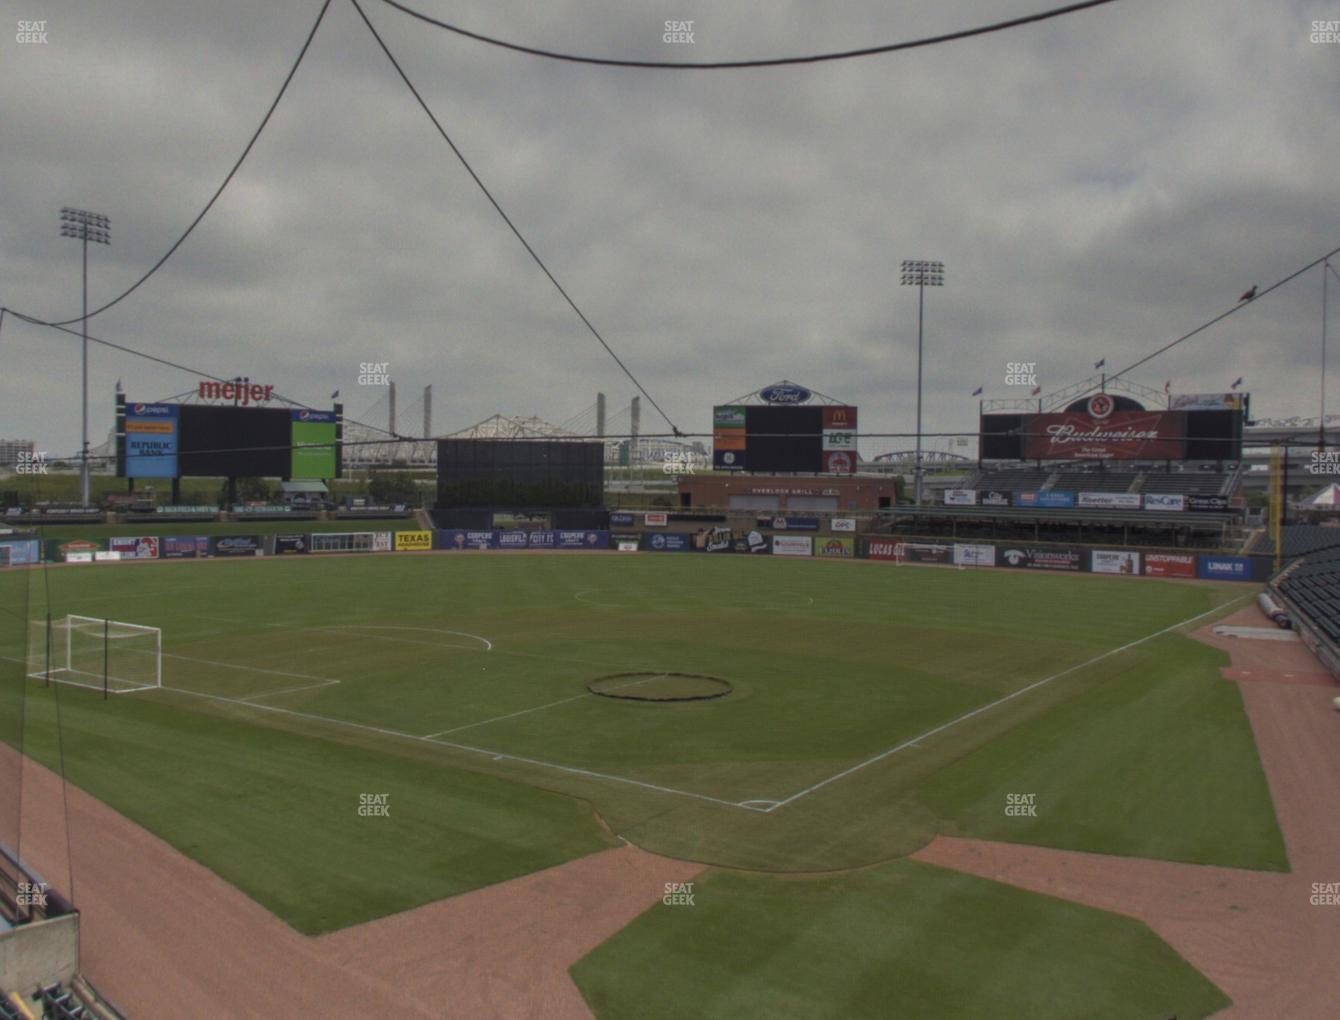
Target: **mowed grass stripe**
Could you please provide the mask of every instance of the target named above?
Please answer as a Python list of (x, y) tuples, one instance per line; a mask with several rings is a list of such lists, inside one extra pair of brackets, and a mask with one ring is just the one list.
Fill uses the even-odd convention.
[(1140, 922), (913, 861), (899, 861), (846, 875), (794, 880), (716, 871), (694, 884), (692, 906), (655, 906), (577, 963), (570, 972), (595, 1014), (601, 1018), (762, 1017), (812, 1020), (905, 1017), (1030, 1017), (1038, 1020), (1119, 1017), (1207, 1017), (1230, 1001)]

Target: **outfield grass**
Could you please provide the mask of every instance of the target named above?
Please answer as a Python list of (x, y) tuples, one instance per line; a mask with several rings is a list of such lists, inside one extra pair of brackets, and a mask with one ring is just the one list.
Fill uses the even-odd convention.
[[(76, 692), (68, 699), (91, 755), (76, 781), (228, 877), (297, 926), (318, 927), (400, 908), (481, 884), (529, 866), (551, 841), (567, 856), (602, 843), (553, 834), (558, 807), (521, 795), (546, 790), (586, 819), (592, 805), (615, 834), (671, 856), (748, 869), (801, 872), (868, 865), (914, 851), (939, 831), (1021, 834), (993, 819), (1006, 791), (1039, 792), (1039, 828), (1023, 837), (1059, 846), (1263, 868), (1283, 866), (1277, 829), (1242, 707), (1217, 673), (1219, 658), (1175, 633), (1117, 650), (1244, 595), (1241, 587), (738, 557), (482, 554), (111, 565), (4, 574), (29, 582), (33, 615), (79, 613), (163, 627), (165, 690), (102, 701)], [(332, 863), (306, 873), (300, 905), (280, 888), (303, 860), (271, 849), (314, 826), (335, 846), (359, 824), (349, 813), (372, 762), (402, 789), (407, 824), (439, 788), (468, 801), (475, 782), (503, 783), (493, 816), (463, 815), (466, 832), (523, 831), (534, 816), (540, 838), (493, 863), (489, 852), (443, 860), (432, 833), (373, 845), (355, 869), (399, 869), (414, 879), (348, 907), (347, 873)], [(295, 799), (279, 813), (294, 820), (254, 838), (222, 836), (256, 826), (255, 811), (194, 748), (216, 733), (225, 762), (271, 753), (276, 777), (306, 757), (326, 763), (290, 788), (278, 783), (269, 795)], [(733, 693), (715, 701), (655, 705), (593, 697), (585, 687), (594, 678), (627, 671), (703, 673), (728, 679)], [(111, 758), (130, 798), (103, 784), (95, 762)], [(192, 804), (210, 819), (211, 830), (182, 832)], [(863, 763), (946, 723), (952, 726), (861, 768)], [(998, 705), (992, 702), (1050, 676), (1051, 682)], [(165, 739), (175, 725), (191, 739)]]
[(836, 877), (785, 879), (716, 871), (694, 884), (692, 905), (655, 906), (576, 964), (570, 972), (596, 1015), (609, 1020), (697, 1017), (842, 1018), (951, 1018), (1026, 1017), (1034, 1019), (1206, 1017), (1229, 1004), (1228, 999), (1140, 922), (907, 859)]
[[(66, 775), (71, 781), (200, 862), (306, 935), (334, 930), (552, 866), (613, 845), (584, 802), (510, 781), (394, 754), (353, 747), (125, 697), (102, 701), (97, 694), (80, 689), (36, 686), (29, 694), (24, 750), (53, 769), (58, 765), (53, 691), (60, 693)], [(358, 813), (365, 801), (388, 808), (385, 816)]]
[[(922, 798), (937, 815), (952, 821), (958, 834), (1023, 843), (1239, 867), (1288, 870), (1287, 855), (1249, 727), (1244, 726), (1240, 689), (1217, 678), (1217, 667), (1229, 664), (1226, 653), (1170, 636), (1150, 644), (1151, 660), (1119, 683), (1097, 685), (1041, 717), (1028, 721), (930, 777), (922, 786)], [(1005, 814), (1008, 794), (1033, 795), (1037, 816)], [(1236, 791), (1236, 803), (1225, 800), (1224, 791)]]

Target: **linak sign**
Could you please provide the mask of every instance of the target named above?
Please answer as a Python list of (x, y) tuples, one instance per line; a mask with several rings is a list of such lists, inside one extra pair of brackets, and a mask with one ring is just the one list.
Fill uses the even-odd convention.
[(272, 398), (274, 386), (252, 383), (248, 378), (241, 378), (224, 382), (210, 380), (201, 380), (198, 385), (198, 395), (201, 400), (217, 400), (239, 404), (244, 407), (249, 405), (269, 402)]
[(811, 391), (804, 387), (796, 384), (784, 381), (764, 388), (759, 391), (760, 399), (769, 404), (795, 405), (807, 403), (813, 395)]

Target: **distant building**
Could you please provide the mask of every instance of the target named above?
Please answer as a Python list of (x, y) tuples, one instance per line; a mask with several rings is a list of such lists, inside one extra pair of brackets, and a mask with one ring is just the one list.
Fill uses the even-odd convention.
[(18, 464), (21, 454), (27, 454), (27, 459), (31, 459), (35, 451), (34, 440), (18, 440), (0, 439), (0, 467), (14, 468)]

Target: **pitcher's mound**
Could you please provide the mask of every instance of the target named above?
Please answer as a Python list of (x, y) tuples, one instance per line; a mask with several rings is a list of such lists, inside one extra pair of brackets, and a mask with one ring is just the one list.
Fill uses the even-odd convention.
[(734, 689), (728, 681), (714, 676), (676, 672), (629, 672), (603, 676), (587, 683), (587, 690), (593, 694), (607, 698), (631, 701), (661, 703), (718, 699), (727, 695)]

